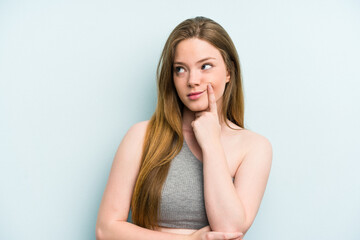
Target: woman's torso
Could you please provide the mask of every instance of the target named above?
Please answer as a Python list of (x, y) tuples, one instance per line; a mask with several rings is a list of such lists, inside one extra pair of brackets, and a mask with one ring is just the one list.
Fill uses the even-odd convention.
[[(236, 130), (228, 128), (228, 127), (223, 130), (221, 134), (221, 140), (224, 150), (228, 164), (231, 175), (234, 178), (237, 170), (243, 159), (248, 148), (245, 139), (250, 131), (242, 129), (234, 124), (230, 124), (231, 127), (236, 129)], [(203, 161), (202, 157), (202, 153), (201, 149), (192, 133), (184, 131), (184, 140), (187, 146), (192, 153), (199, 161)], [(174, 228), (160, 227), (156, 230), (163, 232), (175, 233), (180, 234), (190, 234), (198, 230), (196, 229)]]

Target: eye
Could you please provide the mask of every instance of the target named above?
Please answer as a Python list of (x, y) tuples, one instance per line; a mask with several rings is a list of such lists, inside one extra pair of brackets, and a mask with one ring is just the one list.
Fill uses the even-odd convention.
[(206, 70), (212, 68), (212, 65), (210, 64), (206, 64), (202, 65), (201, 69), (204, 70)]
[(176, 67), (175, 68), (175, 72), (178, 73), (182, 73), (186, 70), (182, 67), (178, 66)]

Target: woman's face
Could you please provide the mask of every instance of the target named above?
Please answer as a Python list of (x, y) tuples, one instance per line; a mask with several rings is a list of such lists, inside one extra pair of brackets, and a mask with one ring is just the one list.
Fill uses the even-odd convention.
[(226, 84), (230, 79), (230, 75), (227, 70), (225, 63), (221, 54), (218, 49), (206, 41), (196, 38), (190, 38), (182, 41), (176, 46), (173, 69), (173, 74), (174, 84), (178, 95), (181, 100), (188, 109), (195, 112), (206, 110), (208, 107), (208, 103), (207, 84), (210, 83), (213, 87), (218, 109), (220, 109), (222, 102), (222, 98)]

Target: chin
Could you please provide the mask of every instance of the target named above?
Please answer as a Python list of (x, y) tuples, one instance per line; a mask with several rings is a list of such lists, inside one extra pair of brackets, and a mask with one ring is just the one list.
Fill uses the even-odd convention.
[(191, 111), (194, 112), (198, 112), (207, 110), (208, 106), (199, 105), (197, 106), (189, 105), (185, 106)]

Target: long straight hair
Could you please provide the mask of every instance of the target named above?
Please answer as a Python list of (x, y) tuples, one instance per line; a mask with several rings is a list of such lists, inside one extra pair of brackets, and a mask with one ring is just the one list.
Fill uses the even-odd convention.
[(157, 106), (154, 114), (149, 122), (145, 137), (139, 174), (135, 186), (131, 202), (132, 214), (132, 222), (139, 226), (150, 229), (156, 229), (158, 226), (158, 212), (163, 184), (167, 176), (171, 161), (180, 151), (184, 142), (182, 131), (182, 109), (184, 106), (177, 94), (173, 80), (173, 65), (175, 49), (178, 43), (183, 40), (191, 38), (196, 38), (207, 41), (219, 50), (224, 60), (226, 67), (230, 74), (230, 80), (226, 85), (223, 96), (222, 111), (221, 117), (224, 119), (226, 124), (230, 127), (226, 120), (227, 119), (244, 129), (244, 104), (240, 66), (238, 55), (235, 47), (231, 39), (227, 33), (219, 24), (212, 20), (204, 17), (196, 17), (184, 21), (177, 26), (171, 33), (166, 42), (160, 58), (157, 70), (157, 79), (158, 93)]

